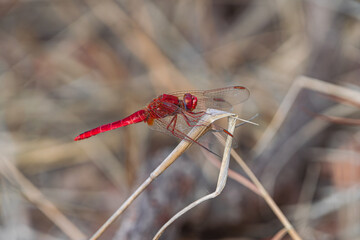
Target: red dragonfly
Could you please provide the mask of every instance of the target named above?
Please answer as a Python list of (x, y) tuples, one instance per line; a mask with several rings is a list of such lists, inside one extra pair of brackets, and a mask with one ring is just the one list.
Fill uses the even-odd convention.
[[(241, 103), (248, 99), (250, 93), (247, 88), (240, 86), (234, 86), (232, 87), (228, 87), (210, 90), (200, 91), (183, 91), (167, 94), (163, 94), (152, 100), (145, 108), (138, 111), (125, 118), (115, 122), (106, 124), (85, 132), (77, 136), (74, 140), (76, 141), (88, 138), (103, 132), (141, 122), (146, 122), (152, 129), (175, 136), (181, 139), (193, 140), (188, 138), (187, 134), (193, 126), (201, 125), (201, 117), (206, 113), (206, 109), (210, 108), (227, 111), (230, 111), (233, 106)], [(222, 130), (227, 133), (225, 129)]]

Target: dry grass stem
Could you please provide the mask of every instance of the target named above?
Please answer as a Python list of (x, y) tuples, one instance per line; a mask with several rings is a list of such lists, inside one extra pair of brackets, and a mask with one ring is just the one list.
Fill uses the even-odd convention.
[(294, 103), (298, 95), (302, 89), (308, 89), (331, 96), (340, 97), (346, 99), (350, 99), (351, 101), (360, 105), (360, 92), (344, 87), (307, 77), (301, 76), (295, 80), (282, 102), (271, 122), (257, 143), (253, 150), (256, 156), (259, 156), (274, 137), (286, 118), (287, 114)]
[(271, 240), (280, 240), (285, 236), (287, 232), (286, 228), (282, 228)]
[[(289, 157), (293, 156), (299, 149), (299, 148), (325, 130), (331, 123), (331, 122), (324, 121), (320, 118), (313, 118), (308, 122), (297, 129), (297, 134), (294, 134), (288, 137), (286, 142), (282, 146), (282, 151), (274, 154), (274, 159), (280, 158), (280, 156), (285, 157), (283, 156)], [(276, 169), (272, 169), (271, 174), (266, 167), (262, 178), (267, 179), (267, 186), (273, 187), (276, 180), (273, 176), (277, 176), (284, 167), (286, 163), (285, 161), (279, 161)], [(323, 114), (330, 115), (336, 114), (341, 111), (344, 115), (349, 115), (358, 112), (358, 109), (348, 108), (344, 109), (344, 106), (341, 104), (337, 104), (330, 107), (323, 112)]]
[[(255, 193), (255, 194), (260, 195), (260, 193), (259, 191), (253, 183), (246, 178), (244, 177), (240, 174), (230, 169), (228, 169), (228, 176), (232, 179), (238, 182), (247, 188)], [(203, 153), (206, 155), (208, 160), (215, 166), (220, 169), (221, 163), (221, 162), (210, 153), (209, 153), (204, 150), (203, 149)], [(215, 133), (213, 134), (217, 134), (219, 133)], [(220, 133), (219, 135), (221, 136)]]
[(33, 185), (9, 160), (4, 157), (0, 157), (0, 172), (6, 179), (14, 184), (19, 186), (19, 188), (26, 198), (38, 208), (62, 231), (71, 239), (76, 240), (82, 240), (86, 238), (84, 234), (50, 201), (42, 194), (40, 190)]
[(300, 193), (299, 200), (299, 205), (294, 212), (294, 219), (297, 223), (297, 230), (298, 228), (300, 232), (301, 231), (309, 226), (309, 218), (311, 211), (311, 199), (313, 199), (315, 194), (316, 187), (316, 183), (318, 183), (320, 172), (320, 168), (319, 166), (315, 166), (307, 169), (305, 178), (303, 186)]
[[(290, 236), (295, 240), (301, 240), (301, 238), (295, 230), (294, 228), (288, 220), (274, 201), (260, 182), (251, 170), (242, 159), (236, 152), (235, 150), (231, 149), (231, 154), (234, 159), (235, 159), (245, 172), (257, 188), (259, 190), (260, 194), (281, 222), (286, 229)], [(224, 140), (221, 136), (217, 135), (216, 136), (220, 142), (224, 144)]]
[(288, 220), (274, 201), (265, 189), (257, 178), (246, 164), (237, 153), (233, 150), (232, 151), (232, 155), (252, 181), (257, 187), (259, 190), (262, 196), (272, 210), (281, 222), (288, 232), (291, 237), (295, 240), (301, 240), (301, 238)]
[[(219, 173), (218, 180), (216, 188), (214, 192), (203, 197), (195, 201), (184, 208), (176, 214), (169, 220), (164, 224), (154, 237), (153, 240), (156, 240), (160, 238), (160, 237), (167, 227), (177, 219), (188, 211), (207, 200), (214, 198), (220, 194), (224, 188), (226, 183), (227, 177), (230, 158), (230, 153), (232, 141), (233, 140), (232, 136), (228, 135), (225, 144), (224, 151)], [(236, 117), (230, 116), (229, 119), (228, 129), (229, 133), (233, 134), (236, 124)]]

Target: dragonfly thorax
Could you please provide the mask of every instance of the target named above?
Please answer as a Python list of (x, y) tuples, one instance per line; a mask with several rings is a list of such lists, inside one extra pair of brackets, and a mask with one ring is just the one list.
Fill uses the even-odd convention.
[(180, 105), (181, 102), (178, 97), (171, 95), (167, 94), (163, 94), (158, 97), (152, 100), (148, 106), (147, 107), (147, 108), (149, 112), (149, 118), (157, 119), (158, 118), (163, 118), (167, 116), (174, 115), (178, 113), (178, 109), (181, 104)]
[(183, 98), (183, 104), (186, 111), (190, 111), (190, 112), (192, 111), (196, 108), (197, 104), (197, 97), (196, 97), (193, 95), (189, 93), (186, 93)]

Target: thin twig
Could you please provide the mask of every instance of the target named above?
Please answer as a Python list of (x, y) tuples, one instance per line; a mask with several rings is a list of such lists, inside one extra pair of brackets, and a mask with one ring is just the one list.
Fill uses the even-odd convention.
[(276, 233), (276, 235), (270, 240), (281, 240), (286, 234), (287, 230), (284, 228), (281, 229), (281, 230)]
[(360, 104), (360, 92), (355, 90), (322, 81), (315, 79), (303, 76), (297, 78), (290, 88), (273, 118), (271, 122), (257, 143), (253, 150), (256, 156), (259, 156), (269, 144), (269, 143), (274, 137), (278, 130), (284, 122), (286, 117), (290, 110), (297, 97), (302, 89), (308, 89), (331, 96), (339, 97), (345, 99), (350, 99), (355, 104)]
[(43, 213), (71, 239), (76, 240), (80, 240), (86, 238), (85, 234), (80, 231), (57, 207), (42, 194), (40, 190), (33, 185), (9, 160), (2, 156), (0, 156), (0, 171), (3, 176), (9, 181), (18, 185), (21, 191), (27, 199), (40, 209)]
[[(253, 183), (246, 178), (240, 174), (233, 170), (229, 169), (228, 172), (228, 176), (232, 179), (238, 182), (253, 192), (258, 195), (261, 195), (259, 191)], [(218, 168), (220, 168), (221, 164), (221, 162), (214, 156), (210, 153), (209, 153), (205, 150), (203, 150), (203, 153), (206, 154), (207, 158), (210, 162), (212, 164)], [(215, 132), (214, 134), (216, 134)]]
[[(228, 135), (226, 140), (222, 162), (220, 168), (217, 185), (215, 190), (214, 192), (203, 197), (195, 201), (184, 208), (172, 217), (169, 221), (164, 224), (154, 237), (153, 240), (158, 240), (167, 227), (177, 219), (184, 214), (201, 203), (202, 203), (210, 199), (214, 198), (220, 194), (224, 188), (226, 184), (228, 167), (229, 167), (230, 155), (231, 146), (233, 138), (229, 135)], [(229, 123), (228, 132), (232, 134), (233, 134), (236, 124), (236, 117), (229, 117)]]

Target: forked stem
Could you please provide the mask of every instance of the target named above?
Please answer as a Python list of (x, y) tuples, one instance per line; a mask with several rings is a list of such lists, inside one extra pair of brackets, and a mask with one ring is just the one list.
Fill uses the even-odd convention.
[[(224, 188), (226, 183), (227, 178), (228, 166), (229, 168), (230, 155), (232, 140), (233, 138), (229, 135), (228, 134), (226, 141), (223, 156), (221, 165), (217, 184), (216, 189), (213, 193), (207, 195), (195, 201), (184, 208), (176, 214), (169, 220), (164, 224), (154, 237), (153, 240), (155, 240), (159, 239), (162, 234), (166, 229), (169, 226), (177, 219), (188, 211), (207, 200), (214, 198), (220, 194)], [(230, 134), (233, 134), (236, 124), (236, 120), (237, 120), (235, 116), (230, 116), (229, 119), (229, 125), (228, 130)]]
[[(142, 193), (151, 182), (168, 168), (183, 152), (191, 146), (193, 142), (186, 140), (182, 140), (174, 150), (170, 154), (150, 175), (135, 191), (113, 214), (95, 233), (89, 240), (94, 240), (98, 239), (109, 226), (123, 213), (138, 196)], [(206, 114), (202, 117), (201, 121), (209, 124), (205, 125), (195, 126), (188, 134), (189, 138), (196, 140), (206, 132), (208, 126), (216, 120), (227, 117), (234, 115), (231, 113), (220, 111), (213, 109), (208, 109)]]

